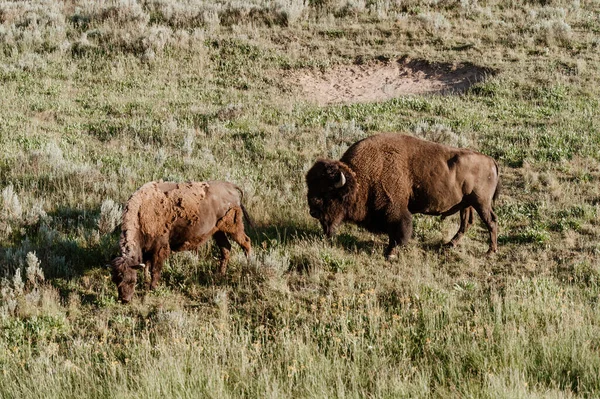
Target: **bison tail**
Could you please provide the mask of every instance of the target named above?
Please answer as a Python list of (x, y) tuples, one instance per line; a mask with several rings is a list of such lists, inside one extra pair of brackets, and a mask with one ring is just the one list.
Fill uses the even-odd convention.
[(255, 225), (252, 220), (243, 204), (244, 193), (242, 189), (238, 186), (234, 185), (240, 194), (240, 206), (242, 210), (243, 214), (244, 217), (249, 226), (253, 228), (255, 227)]
[(243, 215), (246, 221), (251, 228), (255, 228), (255, 225), (253, 221), (247, 211), (243, 204), (240, 204), (241, 210), (242, 208)]
[(492, 199), (493, 204), (497, 199), (501, 191), (501, 182), (500, 178), (498, 165), (497, 162), (494, 161), (496, 167), (497, 177), (497, 181), (495, 190)]

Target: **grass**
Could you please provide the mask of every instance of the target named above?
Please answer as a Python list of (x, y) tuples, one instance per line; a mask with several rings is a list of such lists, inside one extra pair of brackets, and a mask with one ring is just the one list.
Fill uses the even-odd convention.
[[(335, 0), (272, 2), (102, 2), (38, 0), (0, 3), (0, 277), (0, 397), (483, 397), (596, 397), (600, 395), (600, 244), (600, 159), (598, 22), (596, 1), (467, 1), (339, 2)], [(317, 157), (339, 157), (351, 143), (379, 131), (399, 131), (477, 149), (498, 159), (504, 188), (495, 209), (500, 222), (499, 253), (491, 259), (481, 257), (487, 247), (485, 230), (478, 223), (456, 250), (439, 249), (458, 229), (458, 218), (415, 217), (415, 237), (394, 262), (384, 261), (385, 238), (345, 225), (333, 240), (325, 240), (306, 207), (304, 175)], [(159, 178), (175, 180), (229, 179), (245, 189), (247, 206), (258, 227), (249, 230), (256, 256), (248, 263), (237, 247), (226, 278), (216, 278), (216, 250), (209, 246), (169, 258), (159, 290), (148, 294), (139, 288), (131, 306), (116, 304), (116, 290), (104, 265), (119, 251), (115, 215), (128, 196), (145, 182)], [(401, 97), (380, 103), (318, 106), (302, 99), (300, 90), (283, 79), (290, 70), (319, 69), (382, 57), (393, 59), (406, 55), (435, 62), (470, 62), (499, 72), (457, 96)]]

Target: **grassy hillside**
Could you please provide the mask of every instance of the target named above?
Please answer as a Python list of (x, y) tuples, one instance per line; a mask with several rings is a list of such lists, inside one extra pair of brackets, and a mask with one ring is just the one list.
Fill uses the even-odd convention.
[[(0, 398), (324, 397), (599, 397), (600, 393), (600, 26), (599, 0), (483, 0), (373, 1), (369, 0), (201, 1), (0, 1), (0, 257)], [(304, 175), (317, 157), (339, 157), (351, 143), (379, 131), (400, 131), (450, 144), (468, 146), (498, 159), (504, 189), (495, 207), (500, 223), (499, 253), (486, 259), (487, 233), (478, 221), (458, 249), (444, 250), (438, 246), (456, 233), (459, 218), (416, 217), (414, 238), (393, 263), (382, 257), (387, 238), (347, 225), (328, 241), (308, 213)], [(159, 178), (167, 180), (226, 179), (244, 187), (248, 209), (258, 226), (249, 230), (256, 256), (248, 263), (237, 246), (226, 278), (216, 278), (217, 251), (209, 246), (169, 258), (159, 290), (146, 294), (140, 285), (131, 306), (119, 305), (106, 265), (117, 252), (121, 206), (142, 183)], [(497, 72), (460, 95), (405, 96), (378, 103), (321, 106), (308, 100), (286, 77), (298, 73), (406, 56), (431, 62), (471, 63)]]

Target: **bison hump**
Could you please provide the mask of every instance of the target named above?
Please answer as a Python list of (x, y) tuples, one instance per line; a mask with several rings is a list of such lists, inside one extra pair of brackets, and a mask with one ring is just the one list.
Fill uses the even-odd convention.
[(167, 193), (173, 204), (173, 209), (176, 213), (178, 218), (184, 219), (191, 223), (197, 222), (200, 218), (204, 205), (203, 201), (206, 197), (208, 187), (210, 186), (206, 183), (190, 183), (177, 184), (177, 188)]

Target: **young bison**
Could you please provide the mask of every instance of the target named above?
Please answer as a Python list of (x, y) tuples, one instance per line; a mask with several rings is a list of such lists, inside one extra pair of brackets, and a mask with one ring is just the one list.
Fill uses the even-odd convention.
[(122, 231), (120, 242), (121, 255), (111, 262), (113, 282), (117, 285), (119, 300), (124, 303), (128, 303), (133, 295), (137, 278), (137, 269), (147, 268), (151, 275), (150, 289), (156, 289), (164, 262), (171, 252), (183, 251), (197, 248), (213, 237), (221, 252), (219, 273), (225, 274), (231, 247), (227, 234), (240, 245), (248, 257), (251, 250), (250, 238), (244, 232), (243, 216), (250, 223), (250, 219), (242, 203), (243, 192), (236, 186), (226, 181), (176, 183), (168, 182), (149, 182), (136, 191), (128, 200), (122, 217)]
[(308, 201), (311, 216), (319, 220), (326, 235), (331, 236), (342, 221), (349, 221), (361, 226), (372, 232), (389, 234), (389, 242), (384, 255), (389, 258), (394, 256), (398, 245), (404, 245), (412, 236), (412, 214), (419, 213), (423, 214), (448, 216), (460, 211), (460, 228), (449, 244), (455, 246), (473, 223), (473, 210), (477, 212), (489, 230), (490, 236), (489, 254), (497, 251), (497, 218), (491, 207), (498, 194), (499, 182), (498, 166), (493, 158), (471, 150), (455, 148), (405, 135), (388, 133), (371, 136), (352, 145), (339, 161), (331, 160), (318, 160), (307, 173)]

